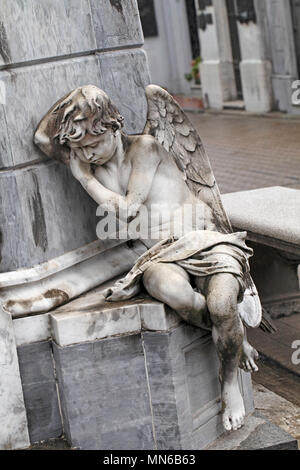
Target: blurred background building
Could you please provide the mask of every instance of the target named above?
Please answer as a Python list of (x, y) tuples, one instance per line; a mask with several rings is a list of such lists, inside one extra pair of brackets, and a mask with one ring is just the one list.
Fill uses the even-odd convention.
[(191, 60), (201, 56), (200, 75), (203, 100), (207, 108), (219, 109), (228, 108), (238, 108), (257, 113), (263, 113), (275, 110), (300, 115), (300, 107), (292, 104), (292, 83), (299, 78), (300, 60), (300, 0), (138, 0), (145, 38), (145, 49), (148, 55), (152, 81), (166, 88), (173, 94), (190, 94), (193, 81), (187, 81), (186, 76), (191, 71)]

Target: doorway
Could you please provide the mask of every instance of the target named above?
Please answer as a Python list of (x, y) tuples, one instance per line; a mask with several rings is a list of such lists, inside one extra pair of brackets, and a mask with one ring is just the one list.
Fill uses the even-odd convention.
[(239, 38), (237, 22), (237, 16), (235, 0), (226, 0), (227, 11), (228, 15), (230, 33), (232, 50), (233, 61), (235, 81), (236, 81), (237, 95), (238, 100), (243, 100), (243, 96), (241, 74), (240, 70), (241, 54)]

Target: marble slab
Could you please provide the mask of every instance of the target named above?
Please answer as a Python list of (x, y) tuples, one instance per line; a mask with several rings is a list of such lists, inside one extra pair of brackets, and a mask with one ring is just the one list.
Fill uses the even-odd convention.
[[(187, 450), (202, 449), (222, 434), (220, 388), (218, 377), (219, 365), (211, 334), (183, 323), (180, 323), (166, 331), (131, 331), (128, 324), (128, 333), (63, 346), (53, 343), (55, 361), (65, 428), (69, 444), (80, 449), (124, 449)], [(245, 401), (247, 415), (253, 411), (253, 400), (251, 390), (251, 379), (240, 373), (240, 388)], [(73, 316), (73, 323), (76, 324), (79, 317)], [(83, 330), (87, 325), (79, 323)], [(118, 306), (114, 312), (119, 313)], [(96, 322), (92, 326), (97, 327)]]
[(13, 320), (13, 326), (15, 335), (15, 339), (17, 347), (36, 342), (45, 341), (51, 338), (51, 331), (50, 327), (49, 314), (44, 313), (39, 315), (29, 316), (22, 318), (17, 318)]
[(0, 304), (0, 375), (1, 379), (0, 384), (0, 449), (5, 450), (23, 448), (29, 446), (29, 440), (26, 414), (23, 395), (14, 332), (11, 316), (2, 309)]
[(68, 168), (53, 160), (43, 165), (37, 165), (7, 172), (0, 172), (0, 196), (1, 202), (0, 223), (2, 234), (2, 259), (0, 265), (0, 272), (13, 271), (21, 267), (30, 267), (80, 247), (96, 239), (96, 211), (97, 207), (80, 185), (72, 176)]
[(106, 302), (101, 293), (103, 286), (92, 292), (61, 307), (50, 313), (50, 319), (53, 338), (58, 345), (63, 347), (78, 343), (93, 341), (104, 338), (120, 335), (137, 334), (144, 330), (166, 331), (178, 325), (181, 320), (177, 314), (168, 310), (163, 304), (147, 297), (145, 298), (141, 297), (122, 302)]
[(107, 449), (115, 450), (155, 449), (155, 438), (153, 434), (152, 420), (142, 339), (138, 334), (110, 339), (92, 342), (62, 348), (54, 343), (54, 353), (66, 433), (69, 442), (72, 446), (80, 449), (93, 450)]
[(223, 204), (232, 224), (236, 229), (249, 231), (256, 236), (254, 241), (259, 241), (259, 236), (277, 240), (278, 248), (288, 248), (289, 244), (300, 252), (300, 190), (281, 187), (271, 187), (222, 195)]
[(88, 84), (93, 84), (97, 86), (101, 83), (98, 61), (95, 56), (91, 56), (34, 65), (27, 67), (20, 67), (8, 72), (0, 70), (0, 80), (4, 84), (6, 92), (6, 103), (3, 107), (11, 149), (11, 160), (3, 152), (0, 157), (4, 163), (4, 167), (14, 166), (37, 160), (45, 161), (45, 155), (33, 144), (33, 134), (41, 118), (56, 101), (76, 87)]
[[(139, 255), (125, 243), (103, 251), (88, 259), (77, 263), (65, 269), (36, 281), (37, 282), (24, 282), (23, 286), (17, 283), (5, 289), (0, 290), (0, 299), (7, 308), (14, 318), (23, 317), (23, 322), (26, 323), (27, 315), (47, 312), (57, 306), (64, 303), (67, 310), (71, 300), (83, 294), (113, 278), (130, 270)], [(84, 296), (79, 298), (81, 303), (85, 297)], [(12, 278), (14, 273), (19, 273), (16, 271), (10, 274)], [(56, 298), (58, 303), (52, 301)], [(55, 259), (51, 262), (55, 264)]]
[(93, 24), (94, 28), (97, 47), (99, 49), (124, 48), (124, 46), (141, 45), (144, 43), (143, 34), (140, 21), (137, 0), (90, 0)]
[(0, 71), (0, 80), (5, 85), (6, 93), (6, 105), (0, 107), (0, 124), (2, 120), (4, 125), (0, 127), (0, 161), (2, 161), (0, 168), (6, 168), (34, 161), (46, 161), (45, 155), (33, 144), (33, 134), (41, 118), (55, 102), (67, 93), (79, 86), (91, 84), (99, 87), (106, 91), (120, 110), (125, 119), (125, 130), (129, 133), (137, 133), (142, 132), (146, 121), (147, 105), (144, 89), (149, 83), (149, 75), (145, 53), (140, 50), (136, 49), (131, 51), (118, 51), (109, 53), (71, 59), (28, 67), (20, 67), (10, 72)]
[(63, 432), (59, 405), (51, 346), (50, 341), (39, 341), (31, 344), (23, 345), (18, 347), (18, 353), (20, 372), (27, 416), (30, 441), (32, 443), (61, 436)]
[(147, 103), (145, 95), (145, 88), (150, 82), (149, 72), (146, 54), (143, 50), (134, 49), (130, 51), (119, 51), (102, 54), (97, 55), (99, 60), (101, 75), (101, 82), (99, 85), (110, 97), (124, 118), (125, 131), (130, 134), (135, 134), (142, 133), (146, 122), (147, 110)]
[(1, 0), (1, 32), (0, 67), (18, 63), (46, 60), (55, 57), (87, 53), (91, 51), (143, 44), (143, 37), (136, 0), (19, 0), (15, 2), (8, 0)]

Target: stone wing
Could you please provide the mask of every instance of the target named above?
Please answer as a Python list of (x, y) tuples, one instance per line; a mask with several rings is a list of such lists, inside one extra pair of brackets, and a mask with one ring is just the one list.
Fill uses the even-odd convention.
[(216, 225), (219, 232), (228, 233), (232, 232), (231, 226), (222, 204), (218, 187), (213, 174), (208, 157), (203, 146), (201, 139), (197, 132), (186, 115), (170, 94), (159, 86), (149, 85), (146, 89), (146, 95), (148, 103), (148, 112), (146, 125), (144, 130), (144, 134), (150, 134), (154, 136), (165, 149), (174, 159), (178, 167), (182, 172), (183, 177), (191, 191), (199, 198), (210, 206), (214, 212)]
[[(220, 233), (232, 233), (232, 228), (222, 203), (219, 190), (213, 174), (211, 166), (200, 137), (187, 116), (169, 93), (157, 85), (150, 85), (145, 88), (148, 105), (147, 121), (143, 133), (153, 135), (172, 157), (181, 171), (184, 179), (189, 188), (195, 195), (212, 208), (215, 219), (215, 223)], [(245, 279), (247, 288), (244, 297), (244, 301), (239, 306), (240, 315), (246, 325), (256, 327), (261, 323), (262, 310), (257, 291), (250, 274), (246, 274)]]

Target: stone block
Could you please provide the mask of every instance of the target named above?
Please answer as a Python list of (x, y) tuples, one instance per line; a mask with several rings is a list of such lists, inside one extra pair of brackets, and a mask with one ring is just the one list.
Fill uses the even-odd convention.
[(56, 101), (76, 87), (91, 84), (99, 87), (107, 92), (125, 118), (125, 130), (129, 133), (137, 133), (142, 132), (146, 121), (147, 105), (144, 89), (149, 83), (149, 76), (145, 53), (139, 49), (130, 51), (119, 51), (87, 57), (83, 57), (36, 65), (29, 67), (21, 67), (9, 72), (0, 70), (0, 81), (4, 84), (6, 92), (6, 105), (0, 105), (0, 120), (3, 124), (0, 128), (0, 169), (35, 161), (45, 161), (45, 156), (33, 143), (33, 134), (40, 120), (43, 116)]
[[(100, 288), (93, 293), (89, 293), (82, 299), (77, 299), (60, 308), (49, 314), (50, 318), (53, 338), (59, 346), (65, 347), (70, 345), (104, 338), (118, 335), (140, 333), (142, 329), (147, 330), (165, 331), (179, 324), (180, 320), (177, 314), (168, 311), (163, 304), (151, 299), (137, 299), (133, 302), (123, 302), (113, 303), (104, 301)], [(92, 308), (84, 307), (84, 304), (88, 305), (94, 302), (96, 305)]]
[(43, 314), (14, 319), (13, 324), (15, 336), (16, 345), (20, 346), (31, 343), (45, 341), (51, 338), (50, 324), (49, 319), (49, 314)]
[(132, 50), (130, 51), (119, 51), (102, 54), (98, 54), (101, 76), (101, 81), (99, 85), (110, 97), (124, 117), (125, 121), (125, 131), (131, 134), (135, 134), (142, 133), (146, 122), (147, 110), (147, 103), (144, 90), (150, 81), (147, 60), (144, 50)]
[[(143, 334), (144, 339), (153, 414), (157, 446), (158, 450), (171, 449), (202, 449), (222, 434), (220, 386), (218, 376), (219, 364), (210, 333), (183, 323), (181, 325), (165, 333), (159, 333), (147, 332)], [(247, 414), (253, 411), (253, 399), (249, 375), (240, 373), (239, 380), (241, 392), (244, 398)]]
[(137, 334), (129, 336), (109, 339), (71, 346), (63, 348), (54, 344), (54, 353), (59, 382), (60, 395), (62, 399), (62, 410), (67, 437), (72, 446), (82, 449), (107, 449), (114, 450), (155, 449), (152, 425), (151, 411), (142, 340)]
[[(70, 445), (83, 449), (156, 449), (160, 450), (183, 449), (202, 449), (222, 434), (220, 388), (218, 377), (219, 365), (211, 334), (180, 321), (175, 314), (172, 322), (168, 318), (174, 313), (166, 311), (163, 305), (156, 302), (150, 306), (137, 298), (134, 304), (120, 311), (120, 306), (111, 304), (111, 310), (88, 316), (87, 312), (51, 313), (55, 341), (59, 341), (62, 345), (54, 344), (55, 360), (65, 427)], [(240, 373), (239, 381), (248, 414), (253, 411), (253, 401), (249, 374)], [(105, 319), (105, 339), (94, 339), (102, 334), (103, 328), (98, 328)], [(150, 315), (154, 317), (155, 308), (158, 314), (154, 322), (150, 322)], [(70, 327), (75, 335), (67, 337), (67, 332)], [(147, 324), (152, 328), (156, 327), (157, 331), (147, 331)], [(148, 315), (147, 321), (141, 319)], [(121, 329), (116, 328), (119, 322)]]
[(124, 46), (141, 45), (143, 44), (143, 34), (140, 21), (137, 0), (100, 0), (90, 0), (93, 24), (94, 27), (97, 49), (113, 49), (124, 48)]
[(23, 448), (29, 446), (29, 440), (26, 415), (22, 388), (17, 353), (12, 320), (10, 315), (5, 312), (0, 306), (0, 375), (1, 379), (0, 384), (0, 450), (7, 450)]
[(0, 172), (0, 198), (2, 202), (0, 217), (0, 222), (2, 234), (2, 256), (0, 271), (4, 272), (34, 265), (55, 257), (84, 245), (96, 239), (96, 205), (71, 174), (68, 168), (60, 163), (53, 161), (44, 164), (40, 164), (15, 170)]
[(6, 102), (1, 111), (5, 113), (5, 118), (11, 149), (7, 157), (4, 152), (0, 157), (4, 163), (4, 167), (8, 167), (22, 164), (36, 160), (45, 160), (45, 156), (33, 143), (33, 134), (40, 120), (43, 116), (56, 101), (76, 87), (88, 84), (101, 85), (98, 62), (96, 56), (91, 56), (34, 65), (29, 67), (20, 67), (8, 72), (0, 70), (0, 80), (4, 84), (6, 92)]
[(28, 427), (31, 443), (37, 442), (43, 440), (58, 437), (62, 434), (62, 423), (59, 408), (57, 392), (51, 348), (51, 343), (47, 341), (43, 341), (30, 344), (19, 346), (18, 351), (19, 364), (28, 423)]
[(22, 0), (14, 3), (9, 0), (3, 0), (1, 6), (1, 18), (0, 35), (1, 39), (0, 58), (0, 65), (5, 66), (17, 63), (29, 62), (63, 56), (86, 53), (92, 51), (143, 44), (143, 37), (136, 0), (42, 0)]

